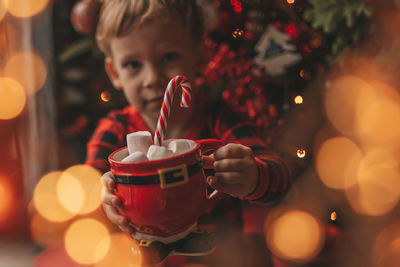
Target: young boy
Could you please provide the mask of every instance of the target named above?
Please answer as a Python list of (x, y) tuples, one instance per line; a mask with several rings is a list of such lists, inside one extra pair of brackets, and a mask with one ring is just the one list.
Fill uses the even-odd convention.
[[(116, 90), (122, 90), (130, 105), (122, 110), (111, 112), (108, 117), (101, 120), (88, 145), (87, 163), (103, 171), (103, 208), (107, 217), (123, 231), (132, 234), (134, 230), (126, 218), (119, 214), (117, 208), (122, 206), (121, 200), (113, 194), (115, 186), (106, 157), (113, 151), (126, 145), (126, 134), (137, 131), (150, 131), (154, 133), (166, 86), (171, 78), (177, 75), (184, 75), (193, 83), (196, 76), (206, 64), (201, 51), (202, 17), (195, 0), (104, 0), (97, 30), (97, 39), (99, 46), (105, 55), (105, 69)], [(222, 213), (228, 213), (233, 221), (242, 219), (245, 232), (255, 232), (249, 228), (255, 224), (258, 231), (262, 231), (262, 222), (263, 216), (256, 216), (259, 211), (264, 215), (264, 209), (257, 209), (245, 203), (264, 204), (274, 202), (282, 197), (288, 189), (291, 181), (289, 170), (284, 162), (274, 153), (266, 148), (262, 140), (255, 136), (252, 126), (246, 120), (241, 121), (239, 116), (228, 111), (222, 103), (212, 106), (196, 92), (196, 88), (192, 88), (192, 105), (186, 110), (179, 107), (179, 93), (175, 94), (167, 131), (166, 138), (182, 138), (189, 139), (218, 138), (228, 143), (213, 153), (215, 174), (207, 178), (208, 185), (226, 194), (225, 200), (212, 212), (199, 221), (208, 224), (219, 220), (223, 228), (227, 226), (228, 221), (222, 219)], [(261, 218), (260, 222), (255, 221), (257, 217)], [(223, 263), (218, 266), (228, 266)]]

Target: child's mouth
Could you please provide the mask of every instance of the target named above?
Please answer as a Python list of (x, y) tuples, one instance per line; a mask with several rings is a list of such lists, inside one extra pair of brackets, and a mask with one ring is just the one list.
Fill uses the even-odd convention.
[(149, 100), (146, 102), (149, 104), (156, 105), (154, 104), (161, 105), (162, 101), (163, 101), (163, 97), (162, 96), (160, 97), (156, 97)]

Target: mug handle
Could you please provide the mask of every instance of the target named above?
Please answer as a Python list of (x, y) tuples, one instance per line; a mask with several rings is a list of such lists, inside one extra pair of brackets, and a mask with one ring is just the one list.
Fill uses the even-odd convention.
[[(226, 144), (222, 141), (217, 139), (203, 139), (201, 140), (197, 140), (197, 141), (200, 145), (200, 149), (203, 155), (204, 154), (210, 152), (212, 152)], [(203, 157), (203, 168), (206, 169), (214, 169), (213, 165), (214, 161), (212, 158), (208, 157)], [(215, 197), (220, 194), (220, 192), (216, 190), (209, 194), (207, 192), (207, 187), (206, 190), (206, 197), (207, 199), (211, 199)]]

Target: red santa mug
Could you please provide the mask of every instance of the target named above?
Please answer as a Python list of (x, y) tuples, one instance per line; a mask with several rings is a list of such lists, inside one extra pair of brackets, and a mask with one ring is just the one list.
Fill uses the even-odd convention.
[[(123, 202), (124, 208), (119, 211), (130, 220), (131, 224), (138, 233), (163, 239), (181, 235), (195, 226), (198, 218), (219, 201), (221, 194), (216, 191), (208, 195), (204, 169), (213, 169), (213, 161), (202, 155), (214, 151), (225, 144), (220, 140), (214, 139), (205, 139), (192, 142), (195, 147), (182, 154), (164, 159), (140, 162), (121, 162), (121, 160), (129, 154), (126, 147), (115, 151), (108, 157), (116, 184), (116, 194)], [(164, 140), (167, 142), (172, 140)]]

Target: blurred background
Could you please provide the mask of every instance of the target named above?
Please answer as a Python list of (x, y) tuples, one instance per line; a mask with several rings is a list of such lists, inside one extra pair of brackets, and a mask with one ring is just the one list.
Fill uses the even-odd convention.
[[(291, 166), (295, 172), (294, 185), (282, 204), (271, 209), (265, 219), (265, 239), (276, 266), (400, 266), (400, 74), (400, 0), (201, 0), (206, 17), (206, 44), (209, 63), (205, 71), (194, 83), (206, 96), (218, 101), (225, 101), (260, 127), (262, 136)], [(126, 105), (121, 92), (113, 89), (104, 71), (102, 55), (96, 46), (94, 35), (100, 3), (94, 0), (0, 0), (0, 191), (0, 266), (38, 266), (37, 256), (61, 247), (56, 256), (48, 256), (48, 261), (39, 266), (124, 266), (135, 259), (122, 248), (133, 246), (130, 240), (115, 231), (100, 211), (100, 173), (83, 164), (86, 151), (85, 145), (100, 118), (112, 110)]]

